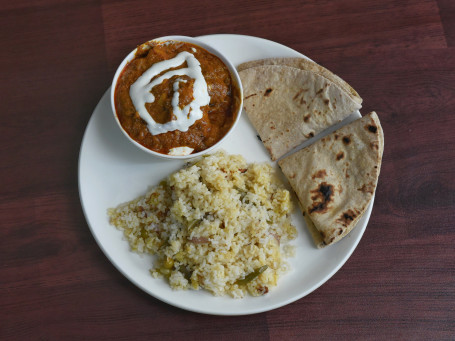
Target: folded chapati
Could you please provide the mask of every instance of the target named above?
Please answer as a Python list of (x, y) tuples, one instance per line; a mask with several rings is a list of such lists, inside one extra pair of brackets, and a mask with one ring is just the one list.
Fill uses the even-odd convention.
[(310, 69), (304, 70), (296, 67), (283, 65), (261, 65), (247, 68), (239, 72), (244, 90), (244, 108), (249, 118), (267, 149), (271, 153), (272, 160), (276, 160), (308, 139), (316, 135), (325, 129), (339, 122), (354, 112), (361, 108), (361, 99), (337, 84), (328, 78), (327, 72), (333, 80), (335, 76), (325, 69), (325, 76)]
[(279, 161), (280, 166), (297, 195), (308, 226), (318, 247), (322, 247), (337, 242), (350, 232), (365, 212), (374, 195), (380, 170), (384, 143), (382, 130), (379, 119), (375, 112), (371, 113), (341, 128), (309, 146)]
[(312, 72), (320, 75), (326, 78), (344, 90), (351, 98), (354, 101), (361, 105), (362, 99), (356, 91), (346, 82), (341, 78), (322, 66), (308, 59), (302, 58), (268, 58), (266, 59), (255, 60), (240, 64), (237, 68), (239, 72), (252, 67), (267, 65), (280, 65), (292, 67)]

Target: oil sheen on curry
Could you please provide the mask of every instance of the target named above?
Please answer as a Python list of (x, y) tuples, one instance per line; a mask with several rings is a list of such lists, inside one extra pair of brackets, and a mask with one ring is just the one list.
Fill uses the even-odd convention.
[(123, 128), (133, 139), (145, 147), (159, 153), (173, 155), (185, 155), (202, 151), (217, 143), (229, 130), (235, 121), (239, 106), (239, 90), (232, 80), (229, 70), (219, 58), (200, 47), (189, 43), (169, 40), (165, 42), (148, 42), (138, 47), (135, 57), (125, 66), (117, 83), (114, 96), (116, 113)]

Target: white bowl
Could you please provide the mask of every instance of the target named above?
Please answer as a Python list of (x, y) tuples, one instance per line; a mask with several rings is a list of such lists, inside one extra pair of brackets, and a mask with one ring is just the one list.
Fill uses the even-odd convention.
[(221, 53), (212, 47), (194, 38), (185, 36), (164, 36), (166, 37), (157, 38), (149, 41), (158, 41), (162, 42), (172, 40), (190, 43), (198, 46), (217, 56), (226, 65), (231, 75), (232, 80), (239, 90), (240, 94), (240, 98), (238, 98), (238, 110), (236, 113), (236, 118), (233, 124), (227, 133), (216, 143), (210, 147), (202, 151), (187, 155), (169, 155), (156, 152), (142, 145), (129, 136), (122, 126), (116, 113), (114, 97), (117, 83), (119, 77), (124, 68), (130, 61), (134, 59), (137, 48), (130, 53), (126, 57), (119, 66), (115, 74), (112, 84), (110, 93), (112, 110), (115, 120), (123, 133), (134, 145), (146, 152), (154, 156), (167, 159), (187, 159), (196, 157), (209, 152), (219, 146), (231, 133), (235, 128), (240, 118), (243, 105), (243, 90), (240, 78), (236, 69), (230, 61)]

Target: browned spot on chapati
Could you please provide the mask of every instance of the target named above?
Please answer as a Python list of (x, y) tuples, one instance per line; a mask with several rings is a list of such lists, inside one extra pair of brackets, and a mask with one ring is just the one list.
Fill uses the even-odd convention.
[(364, 127), (368, 130), (368, 131), (372, 133), (376, 133), (377, 131), (377, 127), (374, 125), (368, 125)]
[(272, 88), (268, 88), (268, 90), (267, 88), (264, 94), (265, 97), (269, 96), (270, 94), (273, 90)]
[(364, 185), (356, 190), (360, 191), (364, 193), (368, 193), (373, 194), (374, 192), (375, 187), (373, 183), (370, 182), (369, 184), (362, 184)]
[(258, 95), (255, 93), (250, 95), (249, 95), (244, 98), (245, 100), (253, 96), (254, 96)]
[(322, 94), (323, 89), (322, 88), (316, 92), (316, 95), (320, 94), (321, 92)]
[(349, 136), (344, 136), (342, 140), (344, 141), (342, 142), (346, 145), (349, 145), (351, 142), (351, 140)]
[(323, 168), (322, 170), (318, 170), (317, 172), (312, 175), (312, 178), (313, 180), (317, 178), (321, 178), (321, 179), (325, 177), (326, 175), (327, 177), (327, 174), (325, 170)]
[(342, 213), (339, 219), (337, 219), (337, 223), (338, 222), (344, 226), (346, 227), (357, 217), (358, 213), (355, 212), (351, 209), (348, 210)]
[(336, 141), (339, 137), (339, 135), (335, 134), (334, 137)]
[(325, 99), (324, 102), (327, 106), (328, 105), (330, 101), (327, 99)]
[(314, 194), (311, 198), (313, 201), (313, 205), (310, 207), (308, 209), (310, 213), (325, 213), (328, 209), (329, 203), (333, 201), (334, 191), (333, 185), (323, 182), (315, 190), (309, 191)]
[(310, 117), (309, 113), (308, 115), (304, 116), (304, 122), (308, 122), (310, 118)]
[(377, 149), (379, 149), (379, 145), (378, 141), (374, 141), (370, 143), (370, 147), (373, 149), (379, 150)]
[(336, 159), (337, 161), (342, 159), (344, 156), (344, 152), (340, 151), (342, 152), (340, 152), (336, 155)]
[(314, 137), (314, 132), (310, 132), (309, 134), (303, 135), (308, 139)]
[(304, 88), (302, 89), (301, 89), (297, 92), (293, 98), (293, 100), (297, 100), (297, 98), (303, 94), (303, 93), (308, 91), (308, 89)]

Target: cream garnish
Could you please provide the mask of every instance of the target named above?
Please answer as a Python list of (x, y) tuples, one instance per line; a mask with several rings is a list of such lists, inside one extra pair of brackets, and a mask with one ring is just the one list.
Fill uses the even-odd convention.
[(188, 155), (192, 153), (194, 149), (189, 147), (176, 147), (170, 149), (168, 155), (175, 156), (183, 156)]
[[(147, 124), (148, 129), (152, 135), (156, 135), (170, 131), (178, 130), (185, 132), (192, 125), (203, 116), (202, 107), (210, 104), (210, 97), (208, 93), (207, 84), (203, 75), (199, 61), (190, 52), (181, 52), (174, 58), (157, 63), (153, 65), (138, 78), (130, 87), (130, 96), (134, 106), (139, 115)], [(151, 92), (153, 87), (176, 75), (183, 76), (187, 76), (195, 80), (193, 86), (193, 99), (189, 104), (182, 108), (179, 105), (179, 83), (187, 81), (178, 77), (173, 84), (174, 95), (171, 102), (174, 119), (163, 124), (158, 123), (154, 120), (145, 107), (145, 103), (154, 103), (155, 97)], [(188, 67), (169, 71), (151, 81), (156, 76), (166, 70), (182, 65), (186, 60)]]

